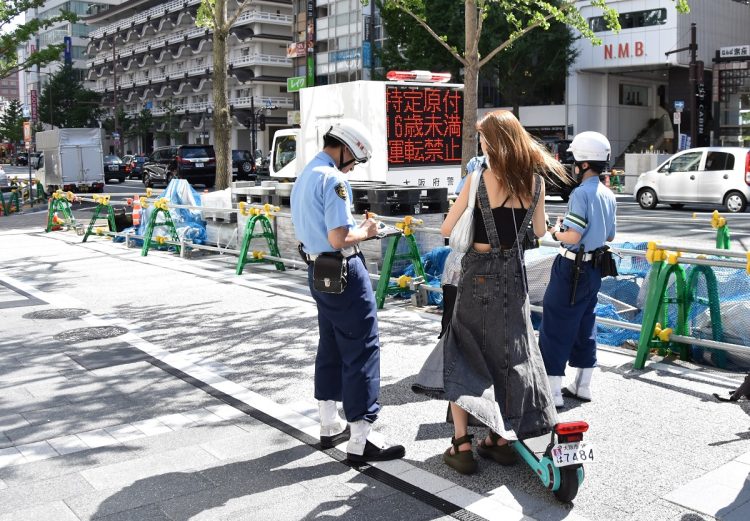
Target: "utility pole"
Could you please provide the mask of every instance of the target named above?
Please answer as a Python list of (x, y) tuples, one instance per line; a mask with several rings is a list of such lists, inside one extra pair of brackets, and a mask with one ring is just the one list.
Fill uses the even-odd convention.
[(113, 134), (117, 135), (117, 139), (113, 139), (115, 142), (115, 155), (119, 156), (119, 148), (117, 144), (119, 143), (121, 138), (118, 131), (119, 126), (116, 97), (117, 95), (117, 78), (116, 69), (117, 65), (116, 60), (116, 32), (112, 36), (112, 66), (113, 86), (112, 103), (114, 123)]
[[(689, 47), (690, 51), (689, 78), (690, 93), (689, 95), (691, 143), (690, 144), (691, 148), (698, 146), (697, 141), (697, 106), (696, 102), (698, 77), (697, 47), (696, 36), (696, 24), (691, 22), (691, 39)], [(702, 77), (703, 72), (701, 67), (700, 73)]]
[[(703, 72), (703, 63), (697, 61), (697, 57), (696, 24), (691, 22), (690, 44), (686, 47), (666, 52), (666, 57), (674, 53), (686, 51), (690, 51), (689, 74), (689, 86), (688, 105), (690, 113), (690, 147), (697, 147), (697, 120), (696, 97), (697, 95), (696, 88), (698, 81), (702, 82)], [(678, 144), (679, 142), (679, 134), (678, 136)]]

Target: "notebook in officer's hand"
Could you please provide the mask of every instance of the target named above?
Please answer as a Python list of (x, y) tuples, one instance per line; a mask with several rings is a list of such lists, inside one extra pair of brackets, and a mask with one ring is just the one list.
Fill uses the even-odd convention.
[(377, 230), (378, 230), (376, 235), (364, 240), (379, 239), (383, 239), (395, 235), (399, 235), (403, 233), (401, 230), (393, 226), (388, 225), (378, 220), (377, 225)]

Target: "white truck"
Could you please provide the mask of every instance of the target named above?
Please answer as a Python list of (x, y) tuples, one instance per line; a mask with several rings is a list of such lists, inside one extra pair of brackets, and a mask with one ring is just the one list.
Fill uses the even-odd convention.
[(36, 150), (42, 152), (37, 166), (36, 177), (42, 184), (48, 193), (60, 188), (65, 191), (84, 192), (103, 192), (104, 186), (103, 146), (104, 136), (104, 131), (99, 128), (64, 128), (38, 132), (36, 136)]
[(294, 179), (322, 147), (322, 139), (333, 121), (342, 118), (352, 118), (360, 121), (371, 131), (373, 142), (373, 155), (369, 162), (354, 169), (348, 176), (353, 181), (368, 181), (408, 187), (447, 188), (450, 193), (460, 180), (463, 103), (463, 85), (443, 83), (415, 83), (396, 81), (357, 81), (300, 89), (300, 128), (284, 129), (274, 133), (269, 173), (273, 177)]

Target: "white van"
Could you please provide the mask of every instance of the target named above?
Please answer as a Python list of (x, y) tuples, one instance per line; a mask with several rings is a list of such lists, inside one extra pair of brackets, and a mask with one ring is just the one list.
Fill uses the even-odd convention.
[(729, 213), (744, 212), (750, 199), (750, 149), (735, 147), (705, 147), (685, 150), (674, 155), (655, 169), (640, 175), (634, 190), (634, 196), (643, 209), (654, 209), (658, 203), (665, 203), (676, 209), (682, 208), (685, 204), (698, 203), (724, 206)]

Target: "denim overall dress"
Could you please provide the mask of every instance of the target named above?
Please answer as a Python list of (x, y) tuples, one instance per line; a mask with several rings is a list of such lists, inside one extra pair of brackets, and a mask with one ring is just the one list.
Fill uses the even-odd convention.
[[(463, 258), (457, 300), (450, 326), (422, 367), (411, 389), (416, 393), (454, 402), (482, 423), (506, 439), (523, 439), (548, 434), (558, 420), (541, 356), (530, 319), (530, 305), (522, 250), (519, 250), (538, 201), (542, 179), (536, 175), (536, 188), (533, 200), (522, 223), (512, 248), (506, 250), (501, 247), (483, 178), (479, 182), (477, 198), (491, 246), (491, 252), (481, 253), (471, 249)], [(516, 227), (512, 221), (507, 225)]]

